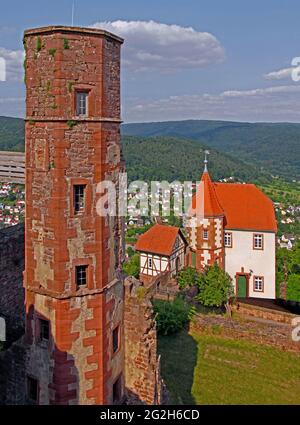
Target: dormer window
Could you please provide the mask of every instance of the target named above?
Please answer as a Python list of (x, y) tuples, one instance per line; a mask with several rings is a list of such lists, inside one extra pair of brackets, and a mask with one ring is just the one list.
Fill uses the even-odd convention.
[(88, 91), (76, 91), (76, 115), (79, 116), (87, 116), (88, 114)]

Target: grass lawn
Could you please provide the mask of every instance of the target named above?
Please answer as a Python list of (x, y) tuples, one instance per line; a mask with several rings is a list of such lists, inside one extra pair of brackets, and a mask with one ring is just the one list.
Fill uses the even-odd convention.
[(252, 342), (227, 339), (221, 336), (189, 335), (185, 330), (176, 335), (159, 337), (158, 347), (161, 355), (162, 374), (170, 394), (170, 404), (287, 404), (300, 404), (300, 356), (296, 354), (285, 352), (273, 347), (256, 344)]

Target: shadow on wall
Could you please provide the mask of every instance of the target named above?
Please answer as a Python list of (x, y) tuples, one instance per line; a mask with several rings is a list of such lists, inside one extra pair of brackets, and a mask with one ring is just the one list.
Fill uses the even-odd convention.
[(6, 350), (0, 353), (0, 405), (56, 404), (57, 405), (79, 404), (79, 377), (73, 356), (64, 351), (61, 351), (54, 342), (54, 340), (48, 319), (35, 310), (31, 305), (27, 316), (26, 335), (14, 343)]
[[(169, 393), (169, 400), (168, 404), (193, 405), (195, 404), (195, 400), (192, 394), (192, 388), (194, 380), (194, 372), (197, 362), (197, 352), (198, 350), (196, 341), (191, 337), (185, 329), (184, 331), (171, 335), (158, 337), (158, 352), (161, 356), (161, 374)], [(178, 384), (180, 381), (180, 387)]]

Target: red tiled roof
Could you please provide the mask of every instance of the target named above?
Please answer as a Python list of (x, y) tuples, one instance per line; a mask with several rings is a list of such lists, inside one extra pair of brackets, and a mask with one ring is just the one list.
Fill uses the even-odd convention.
[(179, 228), (178, 227), (158, 224), (156, 224), (146, 232), (140, 236), (135, 246), (136, 251), (149, 252), (169, 256), (171, 255), (178, 233), (184, 238)]
[[(277, 224), (273, 205), (271, 200), (259, 189), (253, 184), (227, 183), (211, 183), (215, 190), (216, 197), (225, 215), (225, 228), (232, 229), (266, 231), (277, 232)], [(195, 204), (195, 194), (193, 197), (193, 208)], [(207, 196), (205, 191), (204, 197)]]
[(216, 183), (215, 182), (216, 193), (225, 211), (226, 219), (227, 223), (225, 228), (232, 229), (246, 229), (253, 230), (277, 232), (277, 224), (273, 205), (271, 200), (259, 189), (253, 184)]
[(207, 217), (212, 217), (217, 216), (224, 215), (224, 212), (219, 202), (215, 189), (213, 182), (211, 180), (209, 173), (205, 171), (202, 176), (201, 181), (205, 184), (203, 185), (204, 193), (204, 216)]

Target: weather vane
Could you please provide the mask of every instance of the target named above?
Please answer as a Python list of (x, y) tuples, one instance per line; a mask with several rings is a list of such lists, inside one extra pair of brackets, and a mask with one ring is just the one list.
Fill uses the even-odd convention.
[(207, 156), (211, 153), (207, 150), (204, 151), (205, 157), (204, 162), (205, 166), (204, 168), (204, 172), (208, 172), (207, 166), (208, 162)]

